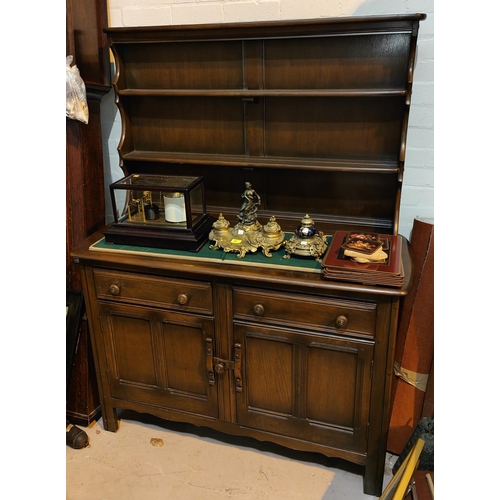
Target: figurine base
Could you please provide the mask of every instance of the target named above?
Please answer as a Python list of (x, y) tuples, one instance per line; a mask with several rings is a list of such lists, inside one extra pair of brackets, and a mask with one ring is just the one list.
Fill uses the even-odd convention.
[(285, 237), (274, 217), (271, 217), (270, 222), (263, 227), (257, 220), (253, 224), (247, 225), (240, 223), (236, 224), (233, 228), (229, 228), (229, 225), (221, 214), (218, 219), (209, 235), (209, 239), (215, 242), (210, 247), (211, 250), (222, 249), (225, 253), (233, 252), (237, 253), (237, 258), (244, 258), (247, 253), (255, 253), (260, 248), (266, 257), (272, 257), (271, 250), (277, 250), (283, 246), (285, 242)]

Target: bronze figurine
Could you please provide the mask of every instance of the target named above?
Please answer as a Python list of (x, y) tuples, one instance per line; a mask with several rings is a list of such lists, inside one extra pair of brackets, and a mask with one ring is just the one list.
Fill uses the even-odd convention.
[(257, 214), (261, 203), (261, 199), (257, 192), (253, 189), (250, 182), (245, 182), (245, 190), (242, 194), (243, 202), (239, 213), (237, 217), (238, 223), (232, 228), (221, 212), (218, 219), (213, 225), (208, 238), (215, 242), (208, 248), (215, 250), (220, 248), (225, 252), (236, 252), (238, 258), (244, 258), (247, 252), (255, 253), (260, 247), (265, 257), (272, 257), (271, 250), (276, 250), (285, 244), (285, 236), (274, 216), (271, 216), (269, 221), (263, 228), (257, 219)]

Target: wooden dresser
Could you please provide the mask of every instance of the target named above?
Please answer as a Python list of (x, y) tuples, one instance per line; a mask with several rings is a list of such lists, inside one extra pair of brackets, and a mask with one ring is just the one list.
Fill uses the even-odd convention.
[[(259, 221), (274, 215), (284, 231), (294, 231), (306, 213), (314, 219), (317, 229), (329, 235), (342, 228), (397, 235), (407, 129), (419, 22), (426, 17), (422, 14), (404, 16), (325, 19), (312, 21), (141, 28), (110, 28), (105, 30), (117, 64), (114, 86), (123, 126), (119, 152), (124, 173), (156, 173), (204, 176), (208, 212), (215, 217), (220, 213), (235, 224), (246, 182), (250, 182), (262, 198)], [(298, 450), (318, 452), (365, 466), (364, 492), (375, 495), (381, 494), (389, 417), (391, 377), (400, 300), (408, 292), (411, 281), (411, 260), (407, 243), (403, 238), (404, 286), (396, 288), (326, 280), (320, 270), (253, 265), (246, 257), (230, 264), (208, 259), (174, 258), (154, 253), (88, 249), (104, 236), (99, 231), (72, 252), (81, 267), (105, 429), (117, 431), (116, 408), (124, 408), (271, 442)]]

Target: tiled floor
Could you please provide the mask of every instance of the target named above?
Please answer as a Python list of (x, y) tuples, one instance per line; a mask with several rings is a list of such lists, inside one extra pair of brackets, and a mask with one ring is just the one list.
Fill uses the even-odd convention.
[[(207, 429), (197, 428), (187, 424), (170, 423), (148, 416), (123, 411), (120, 416), (120, 429), (115, 433), (104, 431), (101, 419), (84, 429), (89, 437), (90, 447), (78, 450), (66, 447), (66, 500), (212, 500), (227, 499), (258, 500), (262, 499), (277, 500), (372, 500), (378, 497), (363, 494), (362, 469), (345, 462), (310, 453), (300, 453), (267, 443), (262, 443), (251, 439), (227, 436)], [(161, 440), (160, 446), (153, 446), (151, 439)], [(386, 475), (384, 485), (390, 480), (390, 475)], [(397, 457), (388, 456), (388, 460), (395, 461)]]

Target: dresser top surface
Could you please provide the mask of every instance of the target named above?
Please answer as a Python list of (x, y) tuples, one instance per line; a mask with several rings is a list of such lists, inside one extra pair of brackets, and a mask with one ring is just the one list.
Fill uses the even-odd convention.
[[(324, 278), (322, 270), (299, 268), (279, 266), (273, 267), (270, 257), (270, 265), (263, 268), (252, 263), (250, 259), (234, 259), (229, 263), (223, 263), (219, 260), (199, 259), (188, 258), (184, 259), (159, 252), (145, 252), (124, 251), (118, 247), (114, 252), (111, 244), (107, 250), (91, 247), (103, 239), (103, 231), (98, 231), (84, 241), (71, 252), (71, 256), (78, 262), (97, 267), (135, 272), (149, 273), (189, 279), (200, 279), (245, 284), (252, 286), (277, 287), (290, 289), (307, 287), (311, 291), (322, 293), (329, 293), (337, 291), (388, 296), (405, 296), (411, 287), (411, 261), (409, 245), (403, 236), (402, 255), (405, 272), (405, 281), (401, 288), (378, 286), (328, 280)], [(216, 251), (219, 255), (223, 253), (220, 249)]]

